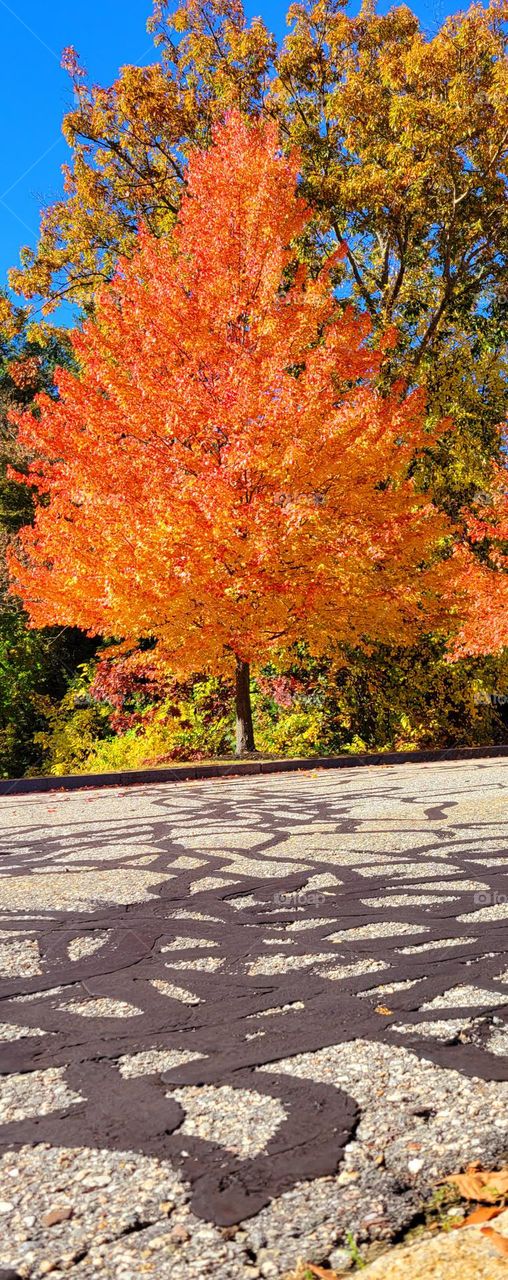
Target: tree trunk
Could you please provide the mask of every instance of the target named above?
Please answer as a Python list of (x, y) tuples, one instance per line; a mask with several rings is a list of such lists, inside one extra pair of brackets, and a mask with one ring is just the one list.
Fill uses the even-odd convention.
[(235, 700), (236, 714), (236, 755), (240, 756), (246, 753), (254, 751), (254, 736), (250, 695), (250, 669), (249, 664), (236, 657), (236, 696)]

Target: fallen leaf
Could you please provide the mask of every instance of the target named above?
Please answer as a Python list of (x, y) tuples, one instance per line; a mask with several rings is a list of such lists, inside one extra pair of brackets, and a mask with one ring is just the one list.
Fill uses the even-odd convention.
[(481, 1234), (487, 1236), (498, 1251), (508, 1257), (508, 1238), (502, 1235), (492, 1228), (488, 1227), (481, 1228)]
[(488, 1204), (492, 1204), (504, 1199), (508, 1196), (508, 1167), (495, 1171), (488, 1171), (479, 1169), (472, 1165), (465, 1173), (461, 1174), (452, 1173), (440, 1182), (453, 1184), (464, 1199), (473, 1200)]
[(393, 1012), (391, 1009), (384, 1005), (380, 1005), (375, 1008), (375, 1012), (384, 1016), (390, 1016)]
[(490, 1206), (484, 1205), (474, 1211), (459, 1223), (453, 1225), (455, 1230), (466, 1226), (473, 1225), (488, 1221), (497, 1216), (504, 1210), (504, 1206)]
[(338, 1273), (334, 1271), (326, 1270), (314, 1264), (309, 1263), (305, 1263), (304, 1266), (306, 1270), (318, 1278), (318, 1280), (342, 1280), (342, 1276)]

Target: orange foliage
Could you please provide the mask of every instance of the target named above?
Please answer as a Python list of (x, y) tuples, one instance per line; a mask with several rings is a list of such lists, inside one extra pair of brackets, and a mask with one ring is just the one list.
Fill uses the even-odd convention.
[(20, 550), (10, 558), (14, 579), (35, 625), (65, 623), (134, 641), (151, 634), (177, 674), (207, 667), (218, 671), (236, 654), (246, 661), (263, 659), (275, 647), (303, 638), (316, 653), (339, 641), (412, 639), (420, 627), (438, 626), (454, 569), (453, 556), (444, 564), (433, 554), (450, 530), (407, 476), (409, 462), (427, 442), (421, 394), (381, 396), (372, 383), (382, 357), (368, 348), (369, 321), (349, 309), (339, 318), (328, 265), (316, 277), (295, 260), (291, 245), (311, 216), (296, 190), (299, 156), (283, 157), (274, 125), (249, 125), (234, 111), (216, 129), (211, 150), (191, 157), (186, 190), (173, 239), (159, 240), (142, 230), (136, 257), (121, 262), (114, 283), (100, 291), (94, 316), (72, 340), (81, 373), (59, 372), (59, 401), (41, 395), (37, 415), (20, 415), (20, 440), (35, 457), (28, 479), (42, 495), (34, 527), (24, 530)]
[(467, 530), (470, 543), (480, 553), (481, 559), (466, 557), (456, 581), (456, 589), (463, 592), (468, 601), (463, 623), (453, 645), (453, 656), (476, 655), (499, 652), (508, 645), (508, 438), (502, 441), (501, 455), (503, 463), (492, 466), (492, 485), (489, 494), (479, 495), (487, 503), (479, 515), (467, 517)]

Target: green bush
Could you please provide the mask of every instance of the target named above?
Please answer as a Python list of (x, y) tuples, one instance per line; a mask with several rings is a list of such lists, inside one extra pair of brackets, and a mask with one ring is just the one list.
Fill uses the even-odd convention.
[(60, 702), (56, 706), (47, 698), (40, 698), (40, 708), (46, 719), (46, 727), (34, 735), (34, 742), (39, 745), (42, 755), (42, 772), (60, 776), (71, 773), (88, 772), (88, 756), (97, 746), (100, 739), (108, 729), (108, 716), (106, 710), (97, 704), (91, 703), (86, 692), (90, 675), (90, 664), (83, 666)]
[(112, 710), (107, 704), (92, 700), (88, 692), (94, 678), (93, 668), (83, 668), (81, 675), (56, 709), (47, 708), (48, 729), (37, 736), (44, 750), (44, 772), (60, 775), (69, 772), (103, 772), (152, 766), (170, 761), (186, 760), (230, 754), (233, 748), (234, 730), (230, 691), (220, 680), (199, 678), (191, 688), (181, 686), (181, 696), (167, 698), (158, 706), (151, 704), (139, 712), (135, 723), (122, 732), (114, 733), (111, 728)]
[(207, 704), (214, 681), (197, 681), (190, 698), (176, 704), (172, 701), (163, 703), (155, 714), (151, 713), (134, 728), (130, 728), (124, 733), (100, 742), (86, 757), (86, 771), (93, 772), (148, 767), (173, 761), (182, 761), (230, 754), (233, 748), (233, 730), (232, 715), (220, 715), (214, 720), (210, 720)]
[[(314, 659), (298, 646), (279, 668), (268, 666), (258, 677), (254, 699), (257, 748), (287, 755), (343, 753), (482, 745), (508, 740), (508, 706), (502, 703), (503, 691), (508, 689), (508, 655), (449, 663), (444, 652), (444, 642), (434, 637), (426, 637), (414, 649), (378, 645), (369, 652), (345, 649), (333, 659)], [(497, 693), (497, 702), (487, 695)]]

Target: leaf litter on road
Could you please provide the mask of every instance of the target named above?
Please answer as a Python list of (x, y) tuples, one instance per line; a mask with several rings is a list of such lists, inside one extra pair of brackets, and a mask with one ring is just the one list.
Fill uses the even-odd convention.
[[(508, 1206), (508, 1164), (497, 1170), (483, 1170), (476, 1164), (472, 1164), (462, 1173), (454, 1173), (439, 1181), (454, 1185), (463, 1200), (477, 1203), (477, 1207), (460, 1222), (454, 1225), (456, 1229), (489, 1221), (503, 1212)], [(483, 1228), (483, 1233), (492, 1237), (496, 1236), (503, 1245), (501, 1252), (508, 1253), (508, 1241), (490, 1228)]]

